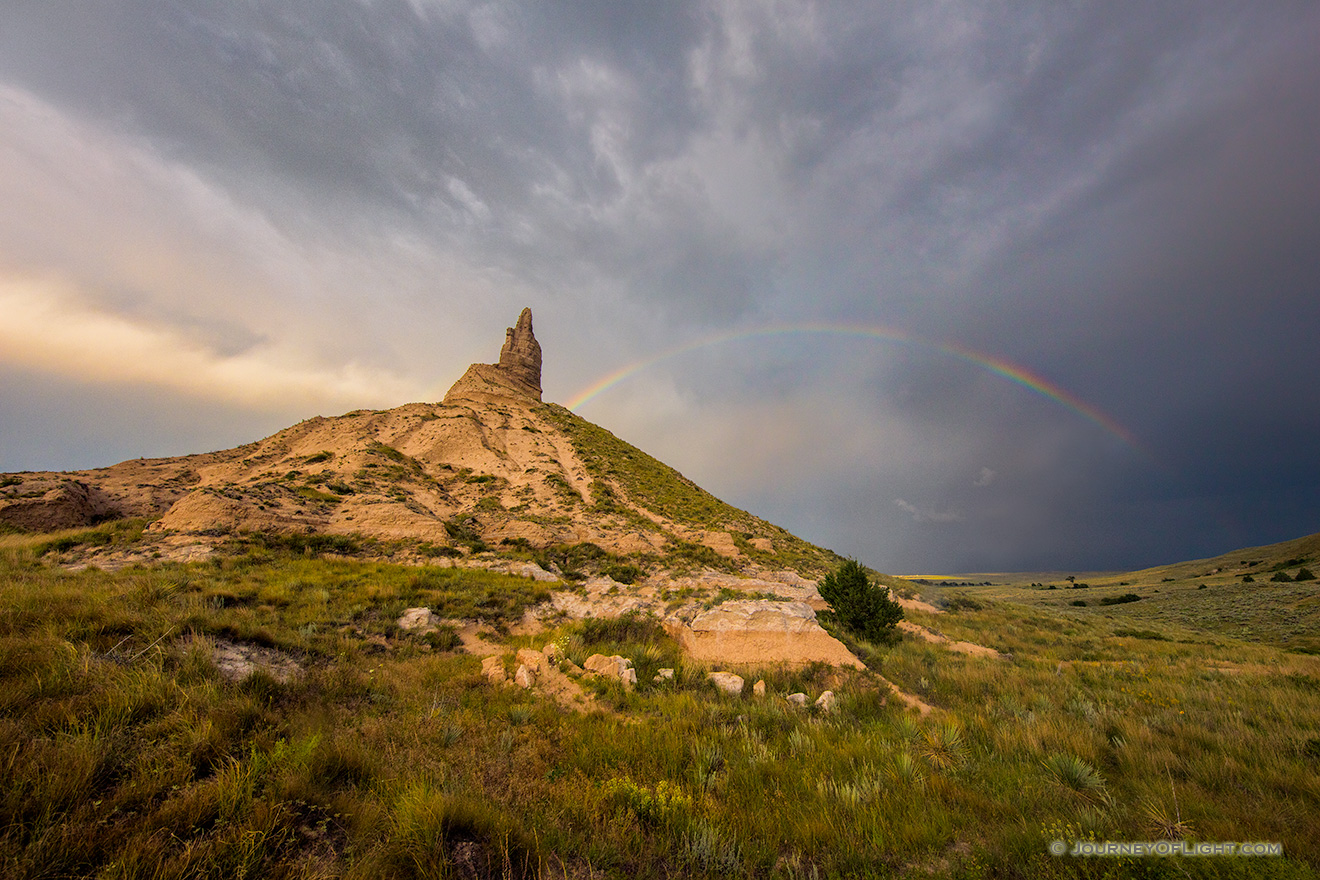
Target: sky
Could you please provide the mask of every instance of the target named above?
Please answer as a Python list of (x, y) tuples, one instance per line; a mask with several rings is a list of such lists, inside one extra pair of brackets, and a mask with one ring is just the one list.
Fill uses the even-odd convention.
[(781, 0), (463, 2), (459, 0), (9, 1), (0, 10), (0, 470), (76, 469), (232, 447), (312, 416), (440, 399), (470, 362), (491, 362), (522, 306), (533, 308), (546, 394), (680, 470), (712, 493), (813, 541), (892, 573), (1132, 569), (1320, 532), (1320, 7), (1310, 0), (816, 3)]

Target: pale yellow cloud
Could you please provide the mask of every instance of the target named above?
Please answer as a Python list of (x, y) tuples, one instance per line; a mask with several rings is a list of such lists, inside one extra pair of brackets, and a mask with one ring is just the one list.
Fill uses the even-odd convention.
[(85, 382), (136, 385), (168, 389), (191, 396), (265, 407), (292, 404), (383, 407), (418, 399), (426, 392), (398, 376), (350, 363), (332, 366), (307, 362), (305, 358), (270, 345), (258, 345), (234, 354), (219, 352), (170, 327), (106, 312), (80, 302), (69, 286), (46, 279), (0, 276), (0, 362)]

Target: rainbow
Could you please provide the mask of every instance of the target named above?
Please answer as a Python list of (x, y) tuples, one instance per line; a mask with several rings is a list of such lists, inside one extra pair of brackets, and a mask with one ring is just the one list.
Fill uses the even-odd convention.
[(1133, 434), (1110, 416), (1046, 379), (1022, 367), (955, 343), (935, 342), (904, 331), (880, 326), (859, 327), (850, 325), (822, 323), (796, 323), (719, 333), (681, 344), (619, 368), (595, 381), (575, 394), (566, 405), (569, 409), (576, 410), (606, 391), (651, 367), (662, 362), (703, 348), (751, 339), (801, 335), (825, 335), (872, 339), (890, 343), (900, 343), (930, 349), (989, 371), (1047, 398), (1084, 417), (1128, 445), (1140, 451), (1142, 447)]

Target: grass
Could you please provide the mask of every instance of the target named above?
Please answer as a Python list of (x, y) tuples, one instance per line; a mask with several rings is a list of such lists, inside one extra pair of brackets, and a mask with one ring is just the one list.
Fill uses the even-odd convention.
[[(576, 715), (529, 693), (486, 683), (478, 659), (399, 632), (392, 621), (405, 606), (427, 605), (440, 614), (512, 621), (542, 595), (533, 581), (478, 571), (311, 558), (294, 548), (247, 546), (216, 562), (69, 573), (23, 544), (0, 549), (0, 875), (7, 877), (854, 877), (919, 876), (992, 877), (1312, 877), (1320, 866), (1320, 740), (1320, 659), (1163, 622), (1123, 622), (1153, 599), (1101, 610), (1009, 603), (982, 594), (953, 614), (908, 616), (951, 637), (990, 645), (1015, 656), (1011, 663), (966, 657), (911, 638), (878, 650), (872, 660), (886, 677), (938, 708), (924, 720), (886, 699), (873, 673), (817, 667), (739, 670), (751, 682), (764, 677), (770, 698), (720, 696), (650, 618), (577, 622), (508, 646), (560, 641), (573, 652), (623, 653), (639, 670), (637, 691), (601, 686), (602, 712)], [(1045, 851), (1050, 839), (1145, 840), (1154, 836), (1281, 842), (1286, 856), (1275, 859), (1057, 859)], [(269, 646), (295, 658), (304, 671), (284, 683), (261, 671), (235, 683), (219, 675), (210, 650), (218, 640)], [(838, 693), (834, 714), (791, 709), (781, 695)], [(653, 685), (651, 669), (675, 666), (674, 681)]]

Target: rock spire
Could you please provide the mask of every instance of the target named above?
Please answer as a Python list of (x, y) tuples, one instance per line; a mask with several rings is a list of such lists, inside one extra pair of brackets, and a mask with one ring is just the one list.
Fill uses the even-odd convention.
[(540, 400), (541, 384), (542, 350), (533, 333), (531, 308), (523, 308), (515, 326), (506, 329), (506, 339), (500, 353), (498, 368), (510, 378), (530, 391)]

